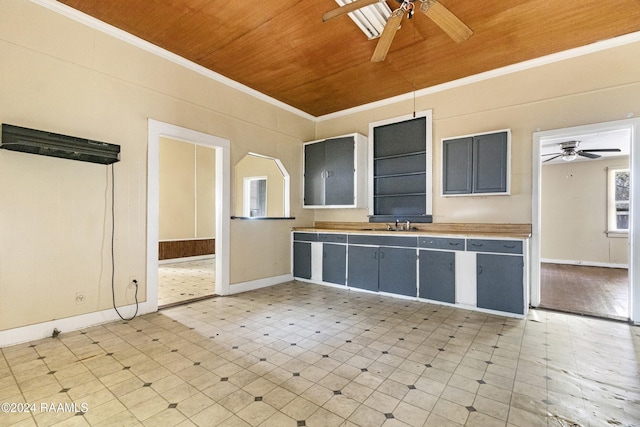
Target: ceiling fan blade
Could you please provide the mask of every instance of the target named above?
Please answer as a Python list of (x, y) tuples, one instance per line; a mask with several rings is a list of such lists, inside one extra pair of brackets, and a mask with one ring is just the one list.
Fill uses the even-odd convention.
[(620, 152), (621, 150), (617, 148), (612, 148), (610, 149), (592, 149), (580, 150), (580, 152)]
[(561, 155), (564, 153), (549, 153), (545, 154), (541, 154), (541, 156), (559, 155)]
[(326, 22), (330, 20), (357, 10), (364, 7), (377, 3), (385, 0), (358, 0), (353, 2), (345, 4), (345, 5), (325, 13), (322, 18), (323, 22)]
[(397, 8), (392, 14), (387, 22), (376, 46), (376, 48), (371, 59), (371, 62), (381, 62), (385, 59), (389, 49), (397, 31), (398, 31), (401, 21), (404, 15), (404, 10), (401, 8)]
[(457, 43), (460, 43), (468, 39), (473, 33), (473, 31), (437, 0), (421, 0), (420, 10), (425, 14)]
[(562, 154), (559, 154), (555, 155), (555, 156), (543, 161), (543, 163), (546, 162), (548, 162), (562, 156)]
[(601, 157), (600, 155), (594, 154), (588, 152), (582, 151), (577, 151), (576, 154), (578, 154), (580, 156), (586, 157), (592, 159), (596, 159)]

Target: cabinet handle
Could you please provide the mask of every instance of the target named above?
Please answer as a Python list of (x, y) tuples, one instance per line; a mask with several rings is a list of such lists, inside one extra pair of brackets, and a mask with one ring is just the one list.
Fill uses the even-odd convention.
[(334, 175), (335, 174), (331, 171), (326, 171), (326, 178), (328, 178)]
[(472, 243), (471, 245), (475, 247), (481, 247), (484, 245), (480, 243)]
[(384, 257), (384, 251), (380, 251), (380, 258), (383, 259)]
[(512, 249), (516, 247), (516, 245), (510, 245), (504, 244), (503, 246), (506, 248)]
[(378, 252), (374, 252), (374, 259), (376, 259), (377, 261), (378, 257)]
[(483, 273), (483, 269), (482, 266), (478, 266), (478, 274), (482, 274)]
[(325, 179), (326, 177), (326, 171), (322, 171), (321, 174), (321, 178)]
[(455, 242), (449, 242), (449, 245), (452, 246), (459, 246), (460, 244), (459, 242), (453, 243)]
[(450, 271), (453, 271), (453, 263), (450, 263), (449, 268)]

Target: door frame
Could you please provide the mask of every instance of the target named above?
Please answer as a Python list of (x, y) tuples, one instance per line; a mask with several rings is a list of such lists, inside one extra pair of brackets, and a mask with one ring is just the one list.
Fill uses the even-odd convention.
[(164, 137), (215, 149), (215, 254), (215, 295), (229, 295), (230, 220), (230, 141), (223, 138), (148, 118), (148, 127), (147, 228), (147, 302), (155, 307), (153, 311), (157, 311), (158, 303), (158, 246), (159, 224), (159, 177), (160, 169), (159, 154), (160, 138)]
[(629, 305), (628, 310), (630, 322), (640, 325), (640, 245), (640, 213), (640, 161), (640, 152), (636, 152), (640, 139), (640, 119), (629, 119), (592, 124), (545, 131), (537, 131), (533, 133), (532, 152), (532, 225), (530, 266), (531, 275), (530, 300), (533, 307), (539, 306), (541, 297), (541, 241), (541, 173), (540, 152), (541, 144), (547, 139), (569, 137), (579, 133), (591, 133), (623, 129), (629, 129), (631, 135), (629, 160), (631, 180), (630, 210), (629, 251)]

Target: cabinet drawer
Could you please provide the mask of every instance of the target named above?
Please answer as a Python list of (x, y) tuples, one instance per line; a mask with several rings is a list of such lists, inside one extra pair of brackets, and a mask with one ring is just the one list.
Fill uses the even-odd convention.
[(427, 248), (436, 249), (465, 251), (465, 240), (457, 238), (449, 238), (427, 237), (419, 237), (419, 241), (418, 243), (420, 248)]
[(321, 234), (318, 234), (318, 241), (322, 242), (341, 243), (347, 243), (347, 236), (348, 235), (344, 234), (319, 233)]
[(507, 253), (516, 254), (523, 254), (523, 241), (503, 240), (470, 239), (467, 239), (467, 250), (477, 252)]
[(401, 236), (357, 235), (349, 235), (348, 240), (349, 244), (357, 244), (381, 246), (385, 246), (404, 247), (413, 248), (417, 247), (417, 237)]
[(316, 233), (294, 232), (293, 235), (293, 240), (296, 241), (300, 241), (313, 242), (318, 241), (318, 234)]

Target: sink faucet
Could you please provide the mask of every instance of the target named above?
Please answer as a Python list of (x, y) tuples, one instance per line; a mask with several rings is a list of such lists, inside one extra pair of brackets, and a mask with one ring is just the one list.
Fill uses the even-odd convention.
[(399, 221), (397, 218), (395, 221), (395, 229), (397, 232), (398, 228)]
[(411, 228), (410, 220), (406, 220), (406, 228), (405, 228), (408, 232)]

